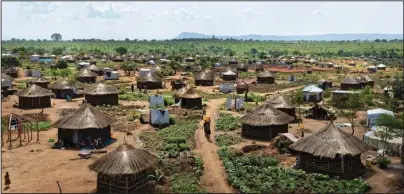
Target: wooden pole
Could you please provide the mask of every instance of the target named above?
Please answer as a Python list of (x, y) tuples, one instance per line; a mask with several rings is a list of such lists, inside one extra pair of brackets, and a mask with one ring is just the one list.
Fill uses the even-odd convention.
[(30, 133), (31, 131), (31, 142), (33, 138), (32, 130), (33, 128), (32, 126)]
[(12, 144), (12, 139), (11, 141), (12, 136), (11, 138), (11, 131), (9, 127), (8, 131), (9, 141), (9, 147), (11, 150)]
[(59, 189), (59, 193), (62, 193), (62, 191), (61, 187), (59, 183), (59, 181), (56, 181), (57, 184)]
[(37, 144), (39, 141), (39, 123), (37, 119), (36, 123), (37, 135)]
[(22, 146), (22, 139), (21, 134), (22, 130), (21, 132), (22, 128), (21, 124), (22, 125), (22, 124), (23, 123), (19, 124), (17, 124), (18, 132), (18, 136), (20, 140), (20, 145), (18, 146)]

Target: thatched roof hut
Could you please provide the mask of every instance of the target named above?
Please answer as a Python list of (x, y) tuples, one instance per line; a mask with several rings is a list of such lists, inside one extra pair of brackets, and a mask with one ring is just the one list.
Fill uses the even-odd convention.
[(315, 119), (322, 119), (327, 120), (334, 119), (335, 117), (335, 111), (329, 106), (323, 103), (316, 103), (315, 106), (314, 106), (308, 110), (308, 115), (307, 113), (308, 118)]
[(53, 125), (53, 127), (58, 128), (58, 139), (64, 141), (65, 145), (76, 145), (87, 140), (88, 136), (93, 140), (98, 137), (101, 137), (102, 141), (105, 142), (111, 139), (111, 134), (110, 125), (116, 121), (113, 117), (101, 111), (87, 103), (84, 103), (75, 111), (66, 116), (60, 117)]
[(213, 86), (214, 82), (214, 75), (211, 73), (204, 71), (200, 72), (196, 77), (195, 75), (195, 85), (198, 86)]
[(155, 74), (156, 73), (149, 72), (144, 76), (138, 77), (137, 80), (137, 88), (142, 88), (142, 90), (145, 86), (148, 89), (162, 89), (163, 87), (162, 78)]
[(245, 93), (249, 91), (249, 87), (247, 83), (242, 79), (238, 81), (236, 87), (236, 92), (239, 94)]
[(230, 58), (229, 64), (238, 64), (238, 61), (233, 58), (231, 60)]
[(356, 66), (356, 62), (355, 61), (351, 61), (347, 64), (350, 66)]
[(172, 90), (176, 90), (182, 88), (186, 86), (186, 83), (181, 79), (175, 79), (177, 80), (172, 80), (171, 82)]
[(270, 105), (273, 107), (281, 111), (286, 113), (291, 116), (295, 118), (295, 113), (296, 115), (295, 108), (296, 106), (292, 103), (289, 97), (281, 95), (276, 95), (272, 97), (265, 103), (271, 104)]
[(257, 64), (255, 67), (255, 71), (258, 72), (260, 72), (264, 71), (264, 67), (263, 64)]
[(320, 79), (318, 82), (318, 87), (324, 90), (325, 90), (332, 87), (333, 84), (332, 81), (331, 81), (324, 79)]
[(331, 121), (328, 125), (316, 132), (299, 140), (290, 146), (290, 149), (299, 152), (298, 158), (297, 167), (308, 172), (321, 173), (333, 176), (338, 176), (347, 178), (351, 177), (355, 177), (362, 173), (364, 169), (360, 157), (361, 154), (369, 150), (369, 146), (365, 142), (335, 126), (335, 124)]
[(11, 67), (7, 69), (4, 71), (5, 74), (11, 76), (13, 78), (18, 78), (18, 69), (14, 67)]
[(119, 91), (117, 87), (110, 85), (109, 85), (102, 83), (97, 83), (86, 87), (83, 92), (85, 97), (85, 100), (90, 104), (95, 106), (98, 105), (118, 105), (118, 99)]
[(50, 82), (49, 80), (44, 77), (39, 77), (38, 79), (32, 80), (27, 82), (27, 86), (32, 85), (30, 84), (35, 84), (43, 88), (47, 89)]
[(149, 179), (148, 177), (157, 167), (157, 157), (142, 149), (137, 149), (132, 145), (124, 143), (111, 152), (106, 154), (89, 165), (89, 169), (98, 173), (97, 178), (97, 193), (153, 193), (153, 185), (149, 183)]
[(97, 74), (98, 76), (102, 76), (104, 73), (102, 69), (93, 64), (89, 66), (88, 69), (93, 72)]
[(181, 107), (188, 109), (202, 109), (202, 97), (197, 94), (194, 87), (190, 87), (185, 93), (180, 96), (181, 100)]
[(183, 87), (179, 89), (178, 89), (173, 92), (173, 96), (175, 100), (175, 103), (178, 103), (181, 98), (182, 95), (186, 93), (184, 92), (187, 92), (188, 88), (184, 87)]
[(248, 72), (248, 65), (244, 64), (239, 64), (237, 67), (237, 71), (240, 72)]
[(369, 86), (373, 87), (374, 85), (374, 81), (367, 75), (361, 75), (356, 78), (362, 86), (363, 87)]
[(239, 120), (242, 122), (242, 136), (252, 138), (258, 139), (269, 140), (275, 137), (280, 133), (288, 133), (288, 123), (293, 122), (294, 118), (283, 112), (273, 107), (269, 104), (265, 103), (254, 110), (248, 113)]
[(360, 82), (356, 79), (352, 77), (346, 77), (341, 83), (341, 90), (346, 90), (357, 89), (361, 89), (362, 87)]
[(33, 84), (28, 87), (20, 91), (16, 94), (19, 98), (19, 106), (20, 108), (31, 109), (37, 108), (50, 107), (51, 105), (51, 96), (55, 95), (51, 91), (34, 84)]
[(78, 90), (84, 89), (84, 84), (78, 81), (69, 79), (67, 78), (61, 78), (57, 80), (57, 81), (50, 85), (50, 88), (53, 93), (54, 93), (56, 98), (66, 98), (67, 94), (68, 95), (73, 98), (79, 96)]
[(260, 72), (257, 76), (257, 83), (262, 84), (271, 84), (275, 83), (275, 77), (271, 72), (267, 71), (262, 71), (264, 72)]
[(12, 77), (7, 75), (3, 73), (1, 75), (1, 86), (2, 90), (6, 90), (12, 86), (12, 82), (13, 78)]
[(221, 76), (224, 81), (230, 81), (237, 80), (238, 75), (232, 70), (230, 69), (232, 68), (227, 68), (227, 70), (226, 71), (221, 73)]
[(83, 83), (95, 83), (96, 81), (97, 74), (88, 69), (82, 69), (76, 74), (77, 80), (78, 81), (79, 81)]

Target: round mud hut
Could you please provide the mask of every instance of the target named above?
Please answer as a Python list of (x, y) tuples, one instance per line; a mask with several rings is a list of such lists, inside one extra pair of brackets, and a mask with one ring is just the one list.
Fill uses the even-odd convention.
[(44, 77), (40, 77), (40, 78), (33, 80), (27, 82), (27, 86), (32, 85), (30, 84), (35, 84), (43, 88), (48, 89), (48, 84), (49, 86), (50, 81)]
[(89, 146), (94, 139), (100, 137), (102, 142), (107, 143), (111, 140), (111, 132), (110, 125), (116, 121), (113, 117), (101, 111), (87, 103), (84, 103), (75, 111), (66, 116), (60, 117), (53, 125), (53, 127), (58, 128), (58, 140), (62, 140), (66, 146), (78, 146), (85, 147)]
[(185, 93), (180, 96), (181, 100), (181, 107), (187, 109), (198, 109), (196, 110), (202, 109), (202, 97), (198, 95), (195, 91), (194, 87), (190, 87)]
[(18, 78), (18, 69), (14, 67), (11, 67), (5, 70), (5, 74), (8, 75), (13, 78)]
[(318, 173), (327, 174), (331, 176), (338, 176), (342, 178), (354, 178), (364, 173), (365, 169), (361, 161), (360, 155), (370, 149), (369, 147), (365, 142), (335, 126), (335, 125), (332, 121), (322, 129), (300, 139), (289, 147), (298, 153), (296, 167), (310, 173)]
[(234, 59), (230, 59), (229, 64), (238, 64), (238, 61)]
[(240, 72), (248, 72), (248, 65), (246, 64), (239, 64), (237, 67), (237, 71)]
[(145, 87), (148, 89), (162, 89), (163, 87), (162, 78), (157, 75), (155, 74), (157, 73), (149, 72), (145, 75), (137, 78), (137, 88), (145, 89), (143, 88)]
[(51, 107), (51, 96), (55, 95), (51, 91), (34, 84), (33, 84), (28, 87), (20, 91), (16, 94), (19, 98), (19, 108), (28, 109)]
[(347, 64), (350, 66), (356, 66), (356, 62), (355, 61), (351, 61)]
[(117, 87), (109, 85), (102, 83), (97, 83), (84, 88), (83, 94), (84, 93), (85, 100), (90, 104), (94, 106), (101, 105), (118, 105), (118, 99), (119, 91)]
[(275, 76), (270, 72), (268, 71), (264, 71), (260, 73), (257, 76), (257, 83), (260, 84), (274, 84), (275, 82)]
[(352, 90), (361, 89), (362, 87), (361, 83), (359, 81), (352, 77), (346, 77), (341, 83), (341, 90)]
[(186, 87), (186, 83), (181, 79), (175, 79), (177, 80), (172, 80), (171, 82), (172, 90), (177, 90), (181, 88)]
[(270, 140), (276, 137), (280, 133), (288, 133), (288, 123), (293, 122), (294, 118), (283, 112), (271, 106), (271, 105), (267, 103), (248, 113), (239, 120), (242, 122), (242, 136), (248, 138), (264, 140)]
[(83, 69), (79, 71), (76, 75), (77, 81), (79, 81), (83, 83), (94, 83), (96, 82), (97, 74), (88, 69)]
[(54, 83), (50, 85), (50, 87), (51, 91), (55, 94), (55, 98), (63, 99), (66, 98), (67, 95), (71, 97), (71, 98), (78, 97), (79, 95), (78, 90), (80, 90), (84, 89), (84, 84), (75, 80), (71, 80), (67, 78), (63, 78), (59, 79)]
[(333, 84), (331, 83), (333, 82), (325, 79), (322, 79), (318, 81), (318, 87), (324, 90), (325, 90), (332, 87)]
[(249, 87), (247, 83), (243, 80), (242, 79), (238, 81), (236, 86), (236, 90), (237, 94), (241, 94), (246, 93), (249, 91)]
[(255, 71), (258, 73), (264, 71), (264, 67), (263, 64), (257, 64), (255, 68)]
[(181, 88), (177, 90), (176, 89), (173, 93), (173, 96), (176, 104), (177, 103), (180, 101), (182, 95), (185, 94), (185, 93), (188, 89), (186, 87), (182, 87), (184, 88)]
[(97, 74), (99, 76), (103, 76), (104, 74), (103, 70), (98, 67), (94, 64), (93, 64), (89, 66), (88, 69), (93, 72)]
[(132, 145), (124, 143), (111, 152), (106, 154), (89, 165), (90, 170), (97, 172), (97, 193), (154, 193), (154, 185), (150, 182), (149, 175), (153, 174), (154, 170), (157, 169), (157, 157), (142, 149), (137, 149)]
[(295, 108), (296, 108), (288, 97), (281, 95), (275, 95), (266, 102), (271, 105), (273, 107), (285, 113), (286, 113), (294, 118), (296, 117), (296, 113)]
[(2, 91), (6, 91), (10, 88), (12, 87), (12, 83), (13, 79), (12, 77), (7, 75), (3, 73), (1, 75), (1, 87)]
[(204, 71), (200, 72), (196, 77), (195, 75), (195, 85), (198, 86), (213, 86), (214, 84), (214, 75), (211, 73)]
[(367, 75), (363, 75), (359, 76), (356, 78), (359, 82), (360, 83), (362, 88), (366, 87), (367, 86), (373, 87), (374, 85), (374, 81)]
[(224, 72), (222, 74), (222, 80), (227, 81), (232, 81), (237, 80), (237, 73), (236, 73), (229, 68)]

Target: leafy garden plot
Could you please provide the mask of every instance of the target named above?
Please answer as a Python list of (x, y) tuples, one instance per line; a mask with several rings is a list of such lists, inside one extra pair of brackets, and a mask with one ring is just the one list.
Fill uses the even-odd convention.
[(340, 180), (332, 178), (326, 175), (311, 173), (306, 173), (301, 170), (289, 169), (276, 166), (278, 163), (276, 159), (272, 157), (260, 157), (256, 156), (239, 154), (231, 150), (227, 147), (222, 147), (218, 150), (218, 154), (224, 165), (228, 176), (228, 181), (230, 185), (244, 193), (266, 193), (271, 192), (300, 193), (304, 192), (327, 193), (363, 193), (368, 191), (369, 187), (366, 182), (361, 179), (347, 180)]
[(216, 124), (216, 130), (221, 131), (227, 132), (228, 131), (233, 131), (240, 127), (239, 118), (226, 113), (221, 113), (219, 119), (217, 119)]

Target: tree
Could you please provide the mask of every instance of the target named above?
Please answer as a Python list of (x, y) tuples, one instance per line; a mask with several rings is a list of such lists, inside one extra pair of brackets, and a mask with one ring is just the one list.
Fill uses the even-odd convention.
[(127, 53), (127, 49), (124, 47), (119, 47), (114, 50), (119, 53), (121, 55), (126, 54)]
[(62, 55), (65, 50), (65, 48), (54, 48), (52, 52), (52, 54), (57, 55)]
[(344, 103), (341, 103), (341, 108), (337, 111), (346, 118), (350, 122), (352, 131), (352, 135), (354, 134), (355, 128), (354, 130), (355, 125), (356, 113), (360, 110), (364, 108), (366, 103), (364, 101), (361, 92), (357, 92), (353, 91), (353, 92), (349, 94), (348, 98), (346, 99)]
[[(401, 118), (398, 118), (392, 115), (386, 114), (382, 114), (376, 121), (376, 125), (379, 126), (384, 127), (385, 130), (381, 131), (377, 131), (376, 134), (377, 136), (382, 138), (384, 142), (385, 146), (387, 140), (392, 139), (395, 137), (401, 137), (404, 145), (404, 115), (402, 112)], [(402, 146), (401, 149), (401, 163), (404, 164), (404, 146)]]
[(253, 48), (251, 50), (251, 54), (255, 56), (258, 52), (257, 49)]
[(55, 69), (51, 69), (51, 74), (54, 80), (55, 78), (56, 80), (56, 78), (59, 74), (59, 72)]
[(21, 62), (20, 61), (17, 57), (11, 56), (2, 56), (1, 59), (1, 66), (2, 68), (17, 67), (21, 66)]
[(60, 70), (59, 75), (66, 78), (67, 76), (70, 80), (72, 74), (70, 73), (72, 73), (70, 69), (65, 68), (65, 69)]
[(66, 69), (68, 67), (68, 63), (64, 60), (59, 60), (56, 65), (56, 68), (61, 69)]
[(297, 90), (293, 92), (292, 93), (290, 97), (293, 104), (296, 104), (294, 105), (298, 106), (300, 122), (301, 122), (302, 124), (303, 120), (301, 113), (301, 104), (302, 106), (305, 102), (304, 101), (303, 95), (304, 97), (303, 91), (300, 89)]
[(58, 33), (55, 33), (51, 35), (51, 39), (54, 41), (61, 41), (62, 39), (62, 35)]
[(176, 74), (177, 69), (180, 68), (180, 64), (175, 60), (171, 60), (168, 65), (174, 70), (174, 74)]

